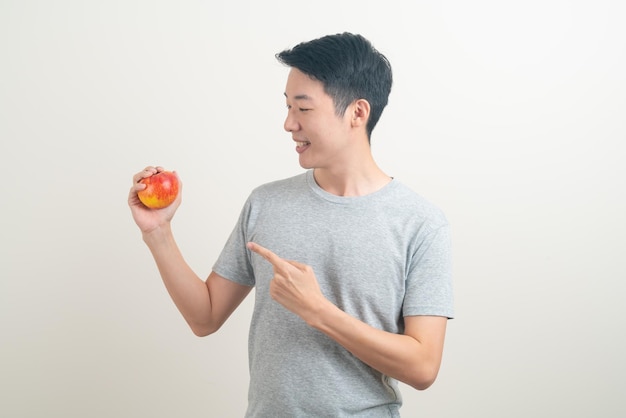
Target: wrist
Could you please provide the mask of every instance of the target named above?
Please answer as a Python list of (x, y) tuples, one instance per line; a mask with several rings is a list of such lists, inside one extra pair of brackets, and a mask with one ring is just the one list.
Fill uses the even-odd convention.
[(321, 298), (317, 304), (316, 303), (312, 309), (311, 308), (305, 320), (309, 326), (313, 328), (323, 332), (329, 322), (332, 323), (333, 319), (332, 320), (333, 315), (336, 315), (336, 311), (340, 309), (326, 298)]
[(170, 223), (168, 222), (146, 231), (142, 231), (142, 238), (145, 243), (150, 247), (157, 244), (161, 243), (166, 242), (172, 238), (173, 236)]

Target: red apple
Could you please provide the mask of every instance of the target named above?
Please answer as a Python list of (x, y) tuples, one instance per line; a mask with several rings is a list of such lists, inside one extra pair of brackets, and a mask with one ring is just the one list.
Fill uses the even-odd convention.
[(166, 207), (172, 203), (176, 199), (179, 188), (179, 183), (177, 175), (173, 172), (167, 171), (163, 171), (149, 177), (145, 178), (139, 182), (146, 185), (146, 188), (137, 193), (140, 200), (146, 207), (153, 209), (158, 209)]

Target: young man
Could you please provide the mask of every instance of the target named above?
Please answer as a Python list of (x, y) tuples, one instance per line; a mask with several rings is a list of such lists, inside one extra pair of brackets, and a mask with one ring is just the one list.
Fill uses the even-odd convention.
[(397, 380), (421, 390), (431, 386), (437, 375), (442, 357), (447, 319), (453, 316), (449, 228), (443, 212), (379, 169), (371, 154), (370, 135), (387, 102), (393, 76), (388, 62), (363, 36), (346, 33), (318, 38), (277, 54), (277, 59), (291, 68), (284, 93), (288, 110), (284, 128), (290, 133), (305, 173), (257, 187), (249, 196), (234, 229), (206, 282), (200, 279), (185, 262), (173, 238), (170, 222), (180, 202), (180, 195), (170, 207), (151, 211), (139, 203), (136, 193), (144, 187), (139, 181), (162, 170), (151, 166), (134, 176), (128, 200), (132, 213), (155, 260), (170, 295), (195, 334), (203, 337), (216, 331), (255, 286), (255, 304), (249, 337), (250, 384), (247, 417), (343, 417), (397, 417), (402, 403)]

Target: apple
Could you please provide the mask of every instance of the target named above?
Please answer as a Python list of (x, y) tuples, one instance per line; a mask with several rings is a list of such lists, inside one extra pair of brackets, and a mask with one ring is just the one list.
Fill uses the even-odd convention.
[(149, 208), (154, 209), (158, 209), (166, 207), (172, 203), (177, 197), (179, 189), (179, 183), (177, 175), (173, 172), (169, 171), (163, 171), (141, 180), (140, 183), (145, 184), (146, 188), (137, 193), (138, 197), (143, 204)]

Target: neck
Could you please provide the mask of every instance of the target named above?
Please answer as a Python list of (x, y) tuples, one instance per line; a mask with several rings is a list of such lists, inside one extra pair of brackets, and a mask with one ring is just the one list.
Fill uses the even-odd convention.
[(347, 164), (337, 168), (325, 167), (327, 168), (315, 168), (314, 172), (314, 176), (317, 183), (321, 188), (330, 193), (339, 196), (353, 197), (366, 195), (375, 192), (379, 190), (391, 181), (391, 178), (384, 173), (378, 166), (372, 158), (370, 158), (353, 165)]

